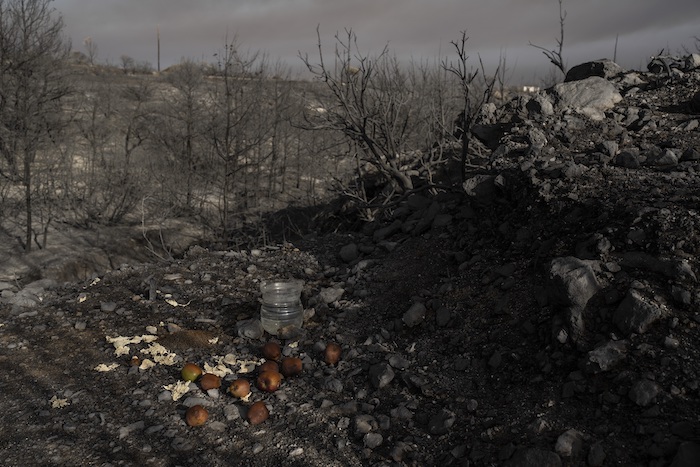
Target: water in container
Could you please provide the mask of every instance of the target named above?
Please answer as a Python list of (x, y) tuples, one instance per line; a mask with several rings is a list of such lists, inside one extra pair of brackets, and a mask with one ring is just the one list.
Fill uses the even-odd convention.
[(304, 283), (300, 280), (279, 281), (266, 281), (262, 282), (260, 287), (262, 295), (261, 316), (261, 322), (264, 329), (270, 334), (277, 335), (280, 328), (292, 325), (301, 327), (303, 323), (303, 307), (300, 298)]

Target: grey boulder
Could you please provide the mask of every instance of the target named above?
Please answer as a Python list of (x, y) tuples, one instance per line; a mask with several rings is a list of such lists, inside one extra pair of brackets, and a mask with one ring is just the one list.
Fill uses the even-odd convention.
[(594, 76), (580, 80), (562, 83), (553, 86), (549, 91), (554, 97), (560, 110), (571, 109), (590, 118), (591, 120), (600, 121), (605, 118), (604, 111), (611, 109), (622, 100), (622, 96), (614, 85), (605, 79), (597, 76)]

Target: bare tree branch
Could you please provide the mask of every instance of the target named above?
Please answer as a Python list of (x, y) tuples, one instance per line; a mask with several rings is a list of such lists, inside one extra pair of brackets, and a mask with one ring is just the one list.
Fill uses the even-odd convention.
[[(466, 34), (466, 31), (462, 31), (460, 40), (451, 42), (457, 54), (457, 60), (453, 62), (443, 61), (442, 67), (457, 78), (461, 89), (462, 105), (456, 124), (455, 135), (462, 142), (460, 156), (463, 182), (467, 177), (467, 171), (469, 167), (469, 145), (471, 130), (485, 104), (489, 103), (492, 97), (495, 83), (500, 71), (501, 62), (492, 76), (487, 76), (483, 61), (479, 55), (479, 69), (468, 71), (468, 58), (466, 44), (469, 38)], [(481, 77), (484, 86), (481, 93), (477, 93), (475, 86), (476, 77)]]
[(550, 50), (544, 47), (530, 43), (530, 45), (538, 49), (540, 49), (553, 65), (561, 71), (564, 76), (567, 74), (567, 65), (563, 57), (564, 34), (565, 26), (565, 21), (567, 12), (563, 9), (563, 0), (559, 0), (559, 16), (560, 34), (558, 39), (556, 39), (557, 45), (557, 49), (553, 50)]

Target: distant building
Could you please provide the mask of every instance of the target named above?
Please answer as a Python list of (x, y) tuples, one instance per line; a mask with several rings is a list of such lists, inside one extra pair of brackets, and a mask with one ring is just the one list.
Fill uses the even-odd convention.
[(522, 92), (529, 93), (535, 93), (540, 91), (540, 87), (538, 86), (537, 86), (526, 85), (522, 86)]

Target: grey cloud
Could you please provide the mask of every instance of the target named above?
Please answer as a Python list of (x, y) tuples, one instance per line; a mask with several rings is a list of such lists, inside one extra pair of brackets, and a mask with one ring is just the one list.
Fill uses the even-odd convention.
[[(387, 45), (400, 57), (426, 58), (450, 52), (449, 41), (458, 38), (461, 30), (468, 30), (470, 50), (490, 57), (504, 51), (520, 66), (548, 65), (541, 53), (528, 46), (529, 42), (552, 48), (559, 34), (557, 0), (431, 0), (205, 0), (126, 0), (112, 1), (56, 0), (53, 5), (63, 14), (69, 34), (78, 49), (84, 36), (92, 36), (99, 49), (100, 57), (114, 62), (123, 53), (140, 60), (155, 61), (155, 27), (160, 25), (164, 63), (175, 63), (183, 57), (200, 58), (211, 57), (223, 44), (224, 36), (236, 34), (244, 47), (268, 52), (271, 58), (280, 58), (295, 65), (299, 63), (297, 52), (316, 54), (316, 26), (320, 25), (324, 46), (331, 51), (335, 32), (348, 27), (356, 31), (362, 52), (377, 52)], [(677, 48), (683, 43), (692, 44), (692, 35), (700, 35), (700, 26), (694, 34), (692, 24), (700, 24), (700, 3), (696, 0), (564, 0), (564, 6), (567, 11), (565, 45), (573, 59), (586, 54), (586, 46), (592, 53), (612, 49), (616, 35), (620, 36), (619, 51), (629, 55), (624, 58), (634, 63), (668, 44)]]

